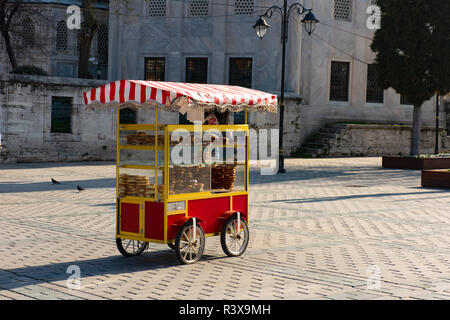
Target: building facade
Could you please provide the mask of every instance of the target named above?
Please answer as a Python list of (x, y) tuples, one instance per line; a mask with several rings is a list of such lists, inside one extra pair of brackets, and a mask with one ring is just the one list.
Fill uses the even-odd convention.
[[(177, 1), (157, 0), (132, 0), (130, 7), (110, 13), (110, 47), (123, 49), (110, 51), (109, 80), (127, 78), (136, 79), (237, 84), (275, 93), (280, 93), (281, 59), (281, 16), (276, 13), (268, 20), (270, 27), (265, 37), (261, 41), (256, 35), (253, 26), (259, 15), (278, 2), (270, 0), (184, 0)], [(288, 137), (287, 153), (304, 143), (302, 142), (326, 123), (343, 121), (377, 123), (411, 124), (413, 107), (392, 89), (382, 90), (377, 86), (374, 64), (375, 55), (370, 48), (377, 16), (373, 12), (374, 0), (305, 0), (300, 2), (307, 8), (311, 8), (320, 22), (311, 36), (303, 29), (300, 16), (294, 12), (289, 19), (289, 32), (287, 48), (286, 86), (287, 96), (302, 101), (300, 105), (294, 103), (285, 124), (289, 133), (296, 137)], [(250, 123), (257, 127), (276, 126), (278, 120), (271, 115), (250, 115)], [(423, 105), (423, 126), (433, 126), (435, 107), (432, 99)], [(443, 118), (440, 125), (445, 128), (445, 122)], [(288, 127), (296, 126), (296, 131)]]
[[(276, 13), (268, 20), (270, 27), (265, 37), (260, 41), (252, 27), (260, 14), (281, 1), (264, 0), (109, 0), (109, 11), (102, 7), (98, 8), (98, 15), (101, 26), (91, 49), (91, 56), (103, 61), (102, 70), (92, 65), (93, 78), (112, 80), (133, 79), (238, 85), (279, 94), (281, 85), (281, 17)], [(286, 55), (286, 95), (284, 133), (285, 154), (295, 152), (307, 139), (327, 123), (338, 122), (381, 124), (411, 124), (413, 107), (392, 89), (380, 90), (376, 83), (376, 72), (372, 65), (376, 55), (369, 49), (374, 32), (373, 0), (305, 0), (300, 2), (307, 8), (311, 8), (320, 22), (311, 36), (302, 28), (301, 17), (294, 12), (289, 19), (289, 31)], [(39, 2), (48, 16), (47, 23), (52, 26), (45, 33), (44, 41), (47, 45), (20, 51), (19, 64), (36, 65), (48, 72), (51, 78), (40, 77), (31, 79), (4, 75), (1, 80), (0, 101), (0, 129), (3, 161), (113, 160), (114, 142), (111, 136), (115, 121), (115, 114), (102, 111), (94, 117), (82, 103), (82, 91), (101, 84), (74, 79), (78, 66), (77, 31), (65, 28), (68, 5), (80, 5), (80, 0), (48, 0)], [(250, 126), (255, 129), (278, 128), (278, 114), (266, 113), (250, 113), (249, 119)], [(435, 125), (435, 105), (432, 99), (423, 105), (423, 125), (428, 128)], [(134, 122), (139, 118), (152, 117), (141, 111), (123, 110), (121, 114), (122, 122)], [(186, 122), (185, 118), (176, 113), (162, 111), (160, 122), (167, 123)], [(11, 72), (4, 46), (0, 46), (0, 69), (2, 74)], [(440, 128), (446, 129), (448, 108), (441, 107)], [(229, 118), (232, 123), (242, 123), (242, 114), (236, 113)], [(37, 34), (37, 22), (33, 34)], [(28, 30), (34, 30), (28, 22)]]

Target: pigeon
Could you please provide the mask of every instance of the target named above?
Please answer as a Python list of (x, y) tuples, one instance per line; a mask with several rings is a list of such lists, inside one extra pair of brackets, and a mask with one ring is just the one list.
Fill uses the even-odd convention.
[(86, 189), (81, 188), (78, 184), (77, 186), (77, 190), (80, 192), (84, 190)]
[(61, 183), (52, 178), (51, 179), (52, 183), (55, 184), (61, 184)]

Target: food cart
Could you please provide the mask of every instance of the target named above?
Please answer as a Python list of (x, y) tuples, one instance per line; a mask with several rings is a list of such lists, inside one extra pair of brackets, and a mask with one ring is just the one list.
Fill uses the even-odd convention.
[[(116, 241), (118, 249), (124, 256), (137, 256), (147, 249), (149, 242), (166, 244), (174, 250), (179, 261), (186, 264), (193, 263), (200, 259), (205, 249), (205, 237), (220, 236), (223, 251), (229, 256), (239, 256), (246, 250), (249, 239), (248, 223), (249, 219), (248, 191), (249, 181), (249, 131), (247, 120), (247, 111), (262, 111), (277, 112), (277, 95), (236, 86), (129, 80), (121, 80), (107, 84), (84, 93), (84, 101), (88, 108), (117, 108), (116, 207)], [(213, 111), (245, 112), (245, 125), (203, 125), (204, 114)], [(159, 114), (161, 110), (181, 112), (193, 120), (194, 125), (185, 125), (161, 123)], [(120, 110), (124, 108), (131, 108), (139, 111), (144, 110), (147, 116), (132, 124), (120, 123)]]

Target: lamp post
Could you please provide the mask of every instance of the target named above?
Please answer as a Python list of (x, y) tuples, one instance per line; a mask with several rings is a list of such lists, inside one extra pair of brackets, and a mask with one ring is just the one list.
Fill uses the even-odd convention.
[(271, 19), (274, 11), (281, 13), (282, 31), (281, 35), (282, 47), (282, 65), (281, 84), (280, 105), (279, 134), (279, 162), (278, 173), (285, 173), (284, 163), (283, 142), (284, 103), (285, 59), (286, 44), (288, 36), (288, 22), (290, 14), (295, 11), (300, 15), (306, 14), (304, 18), (300, 21), (304, 24), (306, 31), (310, 36), (313, 32), (318, 21), (312, 12), (312, 9), (307, 9), (299, 3), (295, 3), (289, 6), (287, 4), (287, 0), (284, 0), (283, 7), (275, 6), (268, 8), (266, 12), (260, 16), (256, 23), (253, 27), (256, 31), (257, 35), (262, 39), (270, 26), (263, 17)]
[(435, 143), (435, 153), (436, 155), (439, 154), (439, 110), (439, 95), (440, 94), (436, 93), (436, 124)]

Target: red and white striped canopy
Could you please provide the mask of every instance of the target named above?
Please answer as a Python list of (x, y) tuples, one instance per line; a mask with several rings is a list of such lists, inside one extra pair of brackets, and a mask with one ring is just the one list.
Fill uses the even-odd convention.
[(227, 109), (234, 112), (240, 111), (246, 108), (250, 111), (262, 111), (277, 112), (277, 97), (276, 95), (238, 86), (166, 82), (131, 80), (118, 80), (83, 93), (85, 104), (92, 107), (105, 106), (119, 106), (119, 108), (130, 107), (154, 107), (158, 105), (162, 105), (174, 110), (178, 110), (185, 107), (208, 109), (217, 108), (225, 110)]

